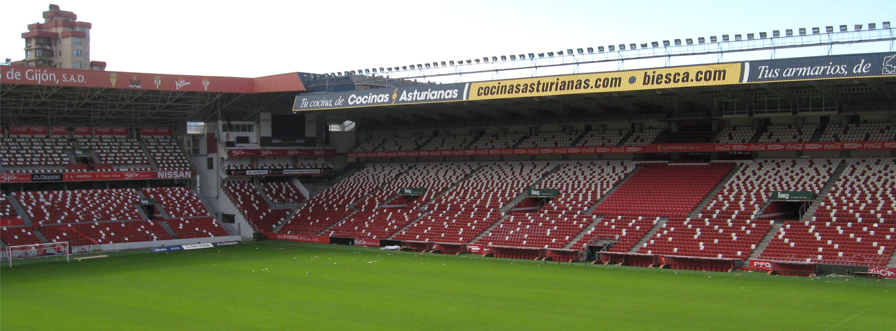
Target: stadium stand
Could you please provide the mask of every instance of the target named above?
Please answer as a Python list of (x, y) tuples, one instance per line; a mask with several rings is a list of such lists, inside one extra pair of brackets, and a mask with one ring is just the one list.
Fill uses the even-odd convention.
[(233, 181), (226, 181), (224, 186), (230, 198), (256, 230), (263, 232), (272, 232), (283, 220), (289, 213), (291, 209), (271, 209), (269, 204), (264, 198), (259, 191), (251, 182), (247, 181), (231, 180)]
[(47, 225), (42, 226), (40, 230), (50, 242), (70, 242), (71, 246), (133, 242), (168, 240), (173, 239), (158, 222), (147, 220), (127, 221), (84, 222), (78, 223)]
[(160, 187), (156, 188), (142, 188), (141, 191), (144, 196), (155, 200), (157, 206), (161, 206), (169, 218), (197, 217), (202, 216), (209, 216), (209, 213), (194, 193), (185, 187)]
[(828, 124), (824, 131), (819, 139), (820, 142), (848, 142), (871, 141), (891, 141), (896, 140), (896, 124), (882, 123), (867, 123), (842, 125), (834, 124)]
[(595, 215), (662, 217), (685, 217), (715, 186), (724, 177), (733, 169), (734, 165), (730, 163), (715, 163), (707, 165), (697, 165), (643, 164), (633, 175), (593, 210)]
[(574, 141), (583, 133), (580, 132), (542, 132), (528, 137), (522, 140), (517, 147), (524, 148), (549, 147), (566, 147), (571, 146)]
[(468, 148), (471, 149), (500, 149), (513, 148), (525, 136), (522, 134), (507, 134), (505, 135), (484, 135), (472, 143)]
[(195, 238), (212, 237), (227, 236), (230, 234), (224, 229), (210, 216), (203, 216), (205, 217), (172, 218), (163, 220), (180, 239)]
[(297, 187), (290, 182), (282, 181), (272, 181), (270, 182), (263, 182), (262, 184), (264, 192), (271, 200), (274, 203), (297, 203), (305, 200), (305, 196), (299, 191)]
[(656, 129), (648, 129), (641, 132), (635, 132), (625, 141), (624, 146), (635, 146), (648, 145), (652, 143), (660, 134), (664, 130)]
[[(71, 142), (65, 138), (57, 137), (50, 138), (40, 137), (17, 137), (13, 138), (0, 138), (0, 164), (6, 170), (22, 170), (45, 171), (49, 169), (62, 169), (71, 162), (68, 153), (74, 149)], [(32, 167), (32, 169), (24, 169), (20, 167)]]
[(382, 144), (381, 150), (388, 151), (409, 151), (417, 149), (420, 145), (426, 142), (426, 138), (404, 137), (396, 138), (391, 140), (387, 140)]
[(775, 125), (769, 126), (765, 132), (763, 132), (758, 141), (760, 143), (786, 143), (809, 142), (811, 138), (814, 134), (818, 126), (815, 124), (801, 126), (800, 128), (793, 125)]
[(67, 223), (106, 221), (135, 220), (143, 218), (135, 206), (138, 197), (136, 191), (132, 189), (97, 189), (93, 190), (45, 191), (35, 191), (13, 192), (13, 196), (22, 206), (31, 221), (40, 224)]
[(420, 150), (453, 150), (464, 149), (475, 139), (470, 135), (456, 135), (454, 136), (437, 136), (425, 144)]
[(756, 134), (756, 130), (751, 127), (744, 126), (738, 127), (733, 126), (729, 126), (724, 128), (716, 137), (714, 141), (716, 143), (722, 144), (743, 143), (749, 143), (752, 138)]
[(845, 169), (826, 196), (822, 198), (810, 221), (787, 221), (759, 258), (782, 261), (881, 266), (886, 265), (896, 246), (896, 203), (893, 190), (896, 185), (896, 164), (893, 159), (858, 159), (845, 161)]
[(579, 240), (572, 243), (571, 248), (580, 249), (599, 239), (611, 239), (616, 241), (608, 251), (622, 253), (629, 252), (661, 219), (660, 217), (628, 216), (605, 216), (598, 223)]
[(163, 136), (145, 136), (142, 140), (159, 170), (180, 171), (190, 170), (191, 166), (183, 152), (172, 138)]
[(417, 218), (423, 212), (412, 210), (402, 210), (391, 208), (382, 208), (371, 210), (363, 210), (356, 212), (327, 231), (326, 235), (333, 237), (369, 238), (372, 239), (385, 239)]
[(100, 137), (86, 138), (82, 137), (75, 140), (80, 148), (93, 150), (97, 157), (98, 163), (103, 164), (133, 166), (131, 167), (141, 166), (148, 169), (149, 161), (140, 144), (137, 140), (129, 138), (111, 137)]
[(679, 218), (670, 218), (662, 227), (648, 242), (638, 249), (637, 253), (672, 255), (695, 257), (726, 258), (733, 258), (746, 259), (756, 247), (772, 226), (773, 221), (765, 221), (733, 219), (724, 220), (707, 218), (703, 219)]
[(617, 146), (628, 133), (626, 130), (620, 130), (618, 131), (607, 131), (605, 132), (591, 131), (585, 134), (585, 135), (577, 145), (580, 146)]

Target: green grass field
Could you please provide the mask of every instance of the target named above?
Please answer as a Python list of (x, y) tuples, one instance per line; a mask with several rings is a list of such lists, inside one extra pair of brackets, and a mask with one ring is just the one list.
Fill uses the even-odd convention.
[(757, 273), (737, 272), (728, 274), (542, 262), (383, 251), (373, 248), (262, 241), (227, 247), (166, 253), (126, 252), (103, 258), (68, 263), (47, 261), (0, 268), (0, 330), (304, 330), (325, 329), (358, 330), (830, 330), (884, 330), (896, 328), (896, 282), (872, 279), (775, 277)]

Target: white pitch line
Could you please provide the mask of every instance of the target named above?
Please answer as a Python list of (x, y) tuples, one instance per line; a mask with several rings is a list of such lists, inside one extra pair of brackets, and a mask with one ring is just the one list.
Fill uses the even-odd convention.
[(848, 318), (847, 318), (840, 322), (826, 329), (825, 331), (828, 331), (839, 326), (840, 325), (860, 315), (869, 310), (867, 309), (863, 310), (858, 313)]

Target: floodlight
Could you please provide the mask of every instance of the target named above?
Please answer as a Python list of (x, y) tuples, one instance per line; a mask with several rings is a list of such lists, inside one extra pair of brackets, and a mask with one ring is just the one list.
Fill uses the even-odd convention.
[(687, 45), (693, 45), (693, 39), (691, 38), (686, 38), (685, 42), (686, 42)]
[(820, 34), (820, 28), (818, 27), (813, 27), (812, 29), (812, 33), (815, 34)]
[(755, 33), (748, 33), (747, 35), (747, 39), (749, 40), (753, 40), (755, 35), (753, 34)]
[(728, 42), (730, 39), (729, 35), (725, 34), (726, 35), (722, 35), (722, 38), (724, 42)]
[(839, 28), (840, 32), (847, 32), (848, 30), (847, 25), (840, 25)]
[(861, 31), (863, 26), (862, 24), (855, 24), (854, 26), (854, 30), (857, 31)]
[(447, 66), (446, 61), (441, 61), (441, 66), (446, 66), (446, 64)]
[(876, 29), (876, 23), (868, 23), (868, 30), (872, 30)]
[(535, 58), (535, 54), (533, 53), (528, 53), (528, 55), (529, 59), (533, 59)]
[(766, 39), (768, 36), (766, 32), (760, 32), (760, 34), (759, 34), (761, 39)]
[(705, 37), (698, 37), (698, 43), (701, 44), (705, 44), (706, 40)]
[(735, 41), (741, 41), (742, 39), (742, 35), (740, 34), (735, 34)]
[(517, 59), (516, 55), (510, 55), (510, 59), (512, 60), (516, 60)]
[(710, 38), (710, 42), (713, 43), (717, 43), (718, 41), (718, 40), (717, 36), (711, 36)]
[(538, 57), (541, 58), (542, 58), (546, 55), (543, 53), (538, 53)]
[(605, 47), (603, 46), (598, 46), (598, 52), (603, 52), (605, 51)]
[(799, 35), (803, 36), (806, 35), (806, 28), (799, 28)]
[(629, 49), (632, 50), (636, 49), (637, 48), (637, 44), (635, 43), (630, 43), (629, 45)]
[(624, 44), (619, 44), (618, 46), (620, 51), (624, 50), (626, 49), (626, 45)]
[(793, 29), (786, 29), (785, 34), (786, 32), (786, 36), (793, 36)]
[(884, 29), (890, 29), (890, 22), (888, 21), (882, 23)]
[(664, 40), (663, 43), (664, 46), (667, 47), (671, 45), (670, 41), (668, 40)]
[(554, 52), (547, 52), (547, 54), (549, 57), (553, 57), (554, 56)]
[[(594, 53), (594, 51), (593, 47), (587, 47), (587, 50), (589, 54)], [(581, 55), (581, 52), (580, 53)]]
[(642, 49), (645, 48), (649, 47), (648, 46), (648, 43), (641, 43), (641, 45), (640, 45)]
[(826, 33), (833, 33), (834, 31), (834, 30), (833, 26), (826, 26)]
[(651, 41), (651, 46), (656, 48), (657, 46), (658, 48), (659, 44), (657, 41), (653, 41), (652, 43)]
[(676, 46), (678, 46), (682, 44), (682, 43), (681, 39), (674, 39), (674, 42)]
[(609, 45), (607, 46), (609, 51), (615, 51), (615, 46), (613, 45)]
[[(584, 53), (584, 50), (581, 48), (577, 48), (577, 53), (581, 55), (585, 54)], [(572, 54), (571, 52), (568, 54)]]
[(500, 57), (501, 61), (505, 61), (507, 60), (507, 56), (503, 55)]
[[(573, 53), (573, 49), (569, 48), (571, 49), (567, 49), (566, 52), (567, 55), (572, 55)], [(581, 53), (581, 48), (579, 48), (579, 49)]]

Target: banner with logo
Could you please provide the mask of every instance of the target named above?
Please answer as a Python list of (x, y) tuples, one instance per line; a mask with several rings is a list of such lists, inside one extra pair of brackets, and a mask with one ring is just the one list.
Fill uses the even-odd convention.
[(77, 127), (73, 128), (73, 136), (78, 137), (86, 136), (90, 136), (92, 131), (90, 127)]
[(475, 254), (484, 255), (488, 253), (488, 247), (482, 245), (468, 244), (470, 245), (466, 245), (468, 253), (471, 254)]
[(318, 175), (323, 173), (321, 169), (228, 169), (226, 172), (228, 176), (277, 176), (281, 175), (285, 176), (292, 175)]
[(280, 157), (287, 156), (285, 157), (324, 156), (335, 156), (336, 154), (335, 149), (228, 149), (228, 155), (232, 157)]
[(728, 144), (694, 143), (684, 144), (661, 144), (641, 146), (585, 147), (526, 148), (502, 149), (452, 150), (365, 152), (356, 152), (348, 153), (348, 158), (412, 157), (474, 156), (497, 155), (545, 155), (560, 154), (564, 155), (581, 154), (626, 154), (659, 153), (719, 152), (758, 152), (781, 151), (831, 151), (854, 150), (887, 150), (896, 149), (896, 141), (880, 141), (876, 142), (847, 142), (825, 143), (772, 143)]
[(730, 85), (740, 83), (742, 63), (725, 63), (719, 64), (660, 68), (546, 77), (480, 82), (475, 82), (470, 84), (469, 100), (485, 100), (578, 94), (676, 88), (706, 86)]
[(46, 136), (48, 132), (48, 127), (42, 126), (11, 126), (9, 129), (10, 136)]
[(771, 261), (763, 260), (750, 260), (749, 269), (753, 270), (762, 271), (772, 271), (772, 265)]
[(380, 247), (380, 240), (376, 239), (362, 238), (356, 238), (354, 241), (354, 245), (358, 246), (375, 247)]
[(370, 89), (344, 92), (300, 94), (296, 96), (293, 108), (295, 112), (301, 111), (335, 109), (355, 108), (391, 105), (404, 105), (461, 101), (466, 100), (467, 90), (469, 83), (460, 83), (456, 84), (430, 84), (418, 86), (406, 86), (394, 88)]
[(184, 179), (193, 177), (193, 171), (130, 171), (126, 172), (84, 172), (62, 173), (30, 174), (0, 174), (0, 183), (36, 182), (49, 181), (99, 181), (122, 180), (170, 179)]
[(878, 267), (869, 267), (869, 271), (868, 269), (869, 274), (879, 277), (888, 278), (896, 278), (896, 268)]
[(141, 137), (146, 136), (170, 136), (171, 134), (171, 129), (167, 128), (140, 128), (139, 132)]
[(61, 126), (52, 126), (54, 127), (50, 127), (50, 135), (53, 136), (63, 136), (67, 135), (68, 131), (67, 127)]
[(118, 127), (93, 127), (93, 134), (96, 136), (128, 136), (129, 131), (128, 128)]
[(805, 80), (836, 79), (859, 77), (890, 76), (896, 76), (896, 53), (892, 52), (878, 53), (826, 56), (744, 62), (745, 76), (742, 82), (771, 82)]
[(269, 239), (276, 240), (295, 241), (300, 242), (315, 243), (330, 244), (330, 238), (323, 236), (303, 235), (291, 234), (269, 233), (264, 233), (265, 237)]

